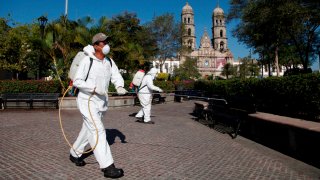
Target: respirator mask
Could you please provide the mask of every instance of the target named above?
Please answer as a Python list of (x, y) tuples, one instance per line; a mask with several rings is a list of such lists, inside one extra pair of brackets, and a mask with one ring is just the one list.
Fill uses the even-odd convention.
[(102, 49), (103, 54), (106, 55), (110, 52), (110, 47), (107, 43)]

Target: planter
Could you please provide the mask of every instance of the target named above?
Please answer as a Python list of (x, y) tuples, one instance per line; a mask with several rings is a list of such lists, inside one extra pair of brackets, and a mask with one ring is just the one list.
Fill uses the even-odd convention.
[[(109, 108), (113, 108), (127, 106), (132, 106), (134, 105), (134, 101), (135, 97), (133, 96), (111, 96), (110, 98), (109, 96), (108, 106)], [(77, 109), (76, 97), (64, 97), (63, 101), (60, 107), (62, 109)], [(61, 98), (60, 97), (59, 100), (59, 104), (61, 100)]]

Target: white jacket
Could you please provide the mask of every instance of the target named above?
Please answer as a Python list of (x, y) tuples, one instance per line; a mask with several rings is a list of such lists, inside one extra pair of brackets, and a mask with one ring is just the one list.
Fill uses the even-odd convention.
[(143, 79), (139, 88), (139, 92), (141, 92), (141, 94), (146, 93), (152, 93), (152, 91), (161, 91), (161, 89), (153, 84), (153, 80), (155, 79), (157, 72), (155, 68), (152, 68), (143, 78)]
[[(116, 88), (120, 87), (124, 87), (124, 81), (114, 61), (110, 58), (111, 62), (105, 58), (104, 60), (100, 60), (95, 57), (93, 53), (94, 51), (93, 47), (90, 44), (83, 49), (88, 56), (80, 62), (78, 69), (75, 75), (73, 85), (77, 87), (79, 90), (78, 98), (84, 99), (88, 99), (95, 89), (96, 94), (92, 98), (93, 100), (102, 101), (100, 106), (99, 109), (106, 110), (107, 102), (108, 98), (107, 96), (110, 80), (114, 84)], [(93, 60), (93, 62), (86, 82), (85, 79), (88, 73), (90, 64), (90, 56)]]

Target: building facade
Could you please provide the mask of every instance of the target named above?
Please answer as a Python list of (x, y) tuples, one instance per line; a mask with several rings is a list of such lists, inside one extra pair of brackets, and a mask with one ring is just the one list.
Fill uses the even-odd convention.
[(185, 29), (184, 33), (182, 37), (182, 44), (190, 49), (189, 53), (180, 54), (179, 57), (180, 63), (183, 63), (186, 59), (188, 57), (195, 59), (197, 62), (197, 67), (199, 71), (204, 77), (210, 75), (217, 76), (221, 76), (222, 69), (225, 64), (229, 63), (233, 64), (234, 59), (232, 54), (228, 47), (227, 35), (224, 12), (218, 5), (212, 12), (212, 27), (211, 29), (213, 38), (210, 37), (206, 29), (205, 29), (201, 39), (199, 48), (196, 45), (196, 38), (195, 34), (196, 28), (194, 18), (194, 13), (192, 7), (187, 3), (182, 9), (181, 20), (184, 25)]

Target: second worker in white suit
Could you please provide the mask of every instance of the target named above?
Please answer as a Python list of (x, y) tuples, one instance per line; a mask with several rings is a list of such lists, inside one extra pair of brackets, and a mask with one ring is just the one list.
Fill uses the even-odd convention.
[(142, 107), (140, 111), (137, 113), (135, 117), (138, 118), (137, 122), (139, 122), (149, 124), (154, 124), (150, 117), (151, 113), (151, 107), (153, 94), (151, 93), (154, 91), (163, 92), (163, 90), (153, 84), (153, 81), (156, 77), (157, 73), (157, 69), (155, 68), (151, 68), (149, 72), (144, 76), (138, 91), (138, 96), (140, 103)]

